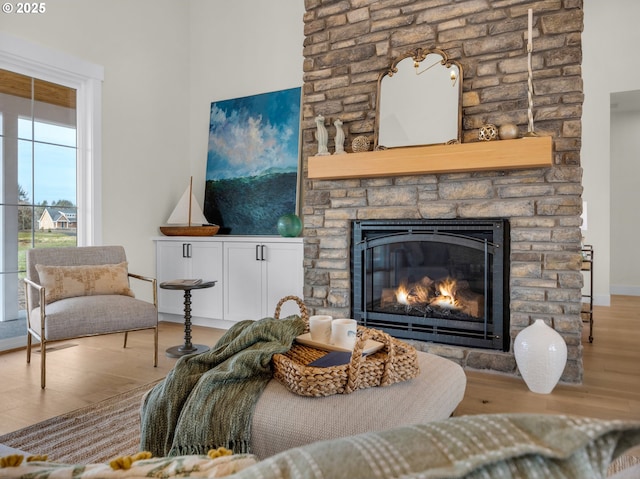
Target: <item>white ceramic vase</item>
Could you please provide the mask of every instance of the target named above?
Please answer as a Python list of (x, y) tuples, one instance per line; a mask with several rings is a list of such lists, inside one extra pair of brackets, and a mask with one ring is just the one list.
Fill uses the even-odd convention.
[(559, 333), (549, 326), (541, 319), (536, 319), (533, 324), (523, 329), (516, 337), (514, 344), (514, 352), (519, 371), (529, 389), (533, 392), (543, 394), (549, 394), (557, 384), (565, 368), (567, 357), (567, 347), (565, 341)]

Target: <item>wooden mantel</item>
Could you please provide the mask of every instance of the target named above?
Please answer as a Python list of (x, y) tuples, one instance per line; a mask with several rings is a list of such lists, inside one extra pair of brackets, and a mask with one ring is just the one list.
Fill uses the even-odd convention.
[(545, 168), (553, 165), (552, 138), (540, 136), (509, 140), (398, 148), (375, 151), (326, 156), (314, 156), (308, 158), (308, 178), (313, 179), (341, 179), (409, 175), (432, 174), (494, 170), (521, 169), (539, 167)]

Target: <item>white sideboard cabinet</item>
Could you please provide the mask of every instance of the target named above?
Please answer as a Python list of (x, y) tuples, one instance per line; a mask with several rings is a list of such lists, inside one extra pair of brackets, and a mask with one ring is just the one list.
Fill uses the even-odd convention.
[[(218, 281), (213, 288), (194, 291), (191, 308), (196, 324), (206, 324), (206, 320), (222, 320), (235, 322), (247, 319), (259, 319), (266, 316), (272, 316), (278, 302), (282, 297), (290, 295), (303, 296), (303, 239), (274, 237), (220, 235), (211, 237), (156, 237), (156, 275), (159, 283), (173, 279), (198, 278)], [(182, 296), (173, 291), (158, 289), (159, 312), (182, 316), (184, 309)], [(297, 305), (293, 302), (286, 302), (281, 312), (281, 317), (299, 313)]]
[[(232, 321), (273, 316), (278, 301), (285, 296), (293, 294), (302, 297), (303, 279), (303, 251), (302, 244), (298, 242), (274, 242), (263, 238), (246, 241), (224, 242), (224, 281), (226, 286), (224, 290), (224, 318)], [(281, 312), (281, 318), (299, 311), (294, 303), (286, 303)]]

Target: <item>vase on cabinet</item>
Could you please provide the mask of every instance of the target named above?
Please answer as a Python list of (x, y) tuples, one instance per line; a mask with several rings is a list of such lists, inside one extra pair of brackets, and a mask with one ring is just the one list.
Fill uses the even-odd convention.
[(534, 323), (520, 331), (514, 340), (514, 353), (516, 362), (521, 375), (530, 391), (541, 394), (549, 394), (557, 384), (565, 368), (567, 357), (567, 347), (565, 341), (559, 333), (549, 326), (541, 319), (536, 319)]
[(295, 237), (299, 236), (303, 228), (301, 220), (296, 214), (286, 214), (279, 217), (276, 227), (279, 234), (284, 237)]

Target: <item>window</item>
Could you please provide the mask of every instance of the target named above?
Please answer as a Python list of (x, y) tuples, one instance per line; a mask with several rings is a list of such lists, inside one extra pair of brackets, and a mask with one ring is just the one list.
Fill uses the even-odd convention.
[[(19, 311), (25, 307), (18, 298), (24, 292), (18, 276), (24, 272), (24, 263), (19, 262), (18, 250), (24, 247), (44, 247), (43, 237), (38, 234), (42, 231), (64, 233), (68, 244), (91, 245), (101, 243), (100, 134), (102, 67), (88, 63), (71, 56), (0, 33), (0, 64), (1, 74), (28, 80), (30, 87), (27, 112), (23, 110), (24, 105), (14, 105), (25, 99), (14, 91), (0, 93), (0, 169), (2, 176), (0, 187), (0, 233), (2, 250), (0, 256), (0, 296), (3, 306), (0, 316), (1, 321), (23, 316)], [(19, 346), (16, 342), (5, 343), (0, 327), (0, 349)], [(0, 80), (2, 87), (9, 84), (3, 76)], [(55, 186), (60, 189), (45, 189), (46, 185)]]
[(76, 246), (76, 94), (76, 90), (5, 70), (0, 70), (0, 114), (2, 119), (0, 133), (2, 152), (0, 159), (3, 181), (0, 187), (0, 233), (2, 253), (0, 260), (0, 294), (3, 306), (0, 316), (0, 320), (5, 321), (18, 319), (24, 316), (24, 290), (21, 279), (25, 276), (25, 254), (27, 249), (34, 247)]

